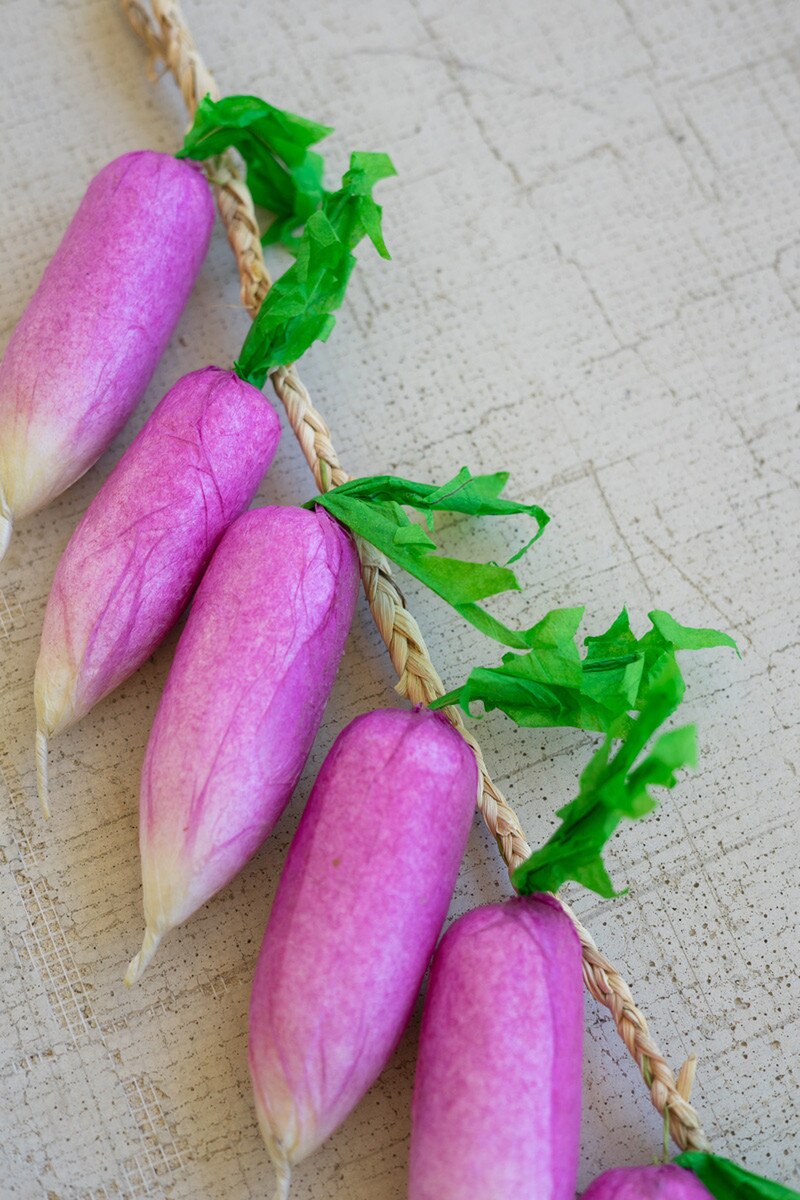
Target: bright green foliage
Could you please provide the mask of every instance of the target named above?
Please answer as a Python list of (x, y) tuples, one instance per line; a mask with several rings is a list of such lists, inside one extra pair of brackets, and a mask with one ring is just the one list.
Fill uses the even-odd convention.
[(325, 195), (322, 208), (308, 217), (298, 248), (296, 262), (273, 284), (247, 336), (235, 368), (241, 377), (261, 388), (274, 368), (297, 361), (314, 341), (327, 339), (336, 323), (333, 312), (341, 306), (348, 281), (356, 262), (352, 251), (363, 237), (368, 237), (382, 257), (389, 258), (381, 230), (381, 208), (371, 195), (371, 189), (378, 181), (396, 173), (390, 159), (384, 154), (354, 153), (339, 190)]
[(748, 1172), (730, 1160), (708, 1153), (692, 1151), (685, 1151), (673, 1160), (676, 1164), (693, 1172), (716, 1200), (800, 1200), (800, 1193), (785, 1186)]
[(685, 687), (674, 657), (666, 655), (654, 672), (638, 718), (631, 722), (624, 741), (612, 755), (613, 738), (608, 734), (581, 774), (578, 796), (557, 813), (562, 822), (547, 843), (529, 857), (515, 872), (512, 881), (519, 892), (556, 891), (566, 880), (575, 880), (606, 898), (617, 895), (602, 859), (602, 850), (623, 818), (638, 819), (652, 810), (657, 803), (648, 789), (653, 785), (671, 788), (677, 783), (675, 772), (682, 767), (696, 765), (697, 752), (694, 726), (685, 726), (659, 735), (647, 754), (640, 756), (653, 734), (678, 707)]
[(330, 134), (331, 128), (279, 109), (254, 96), (228, 96), (214, 102), (208, 95), (201, 101), (178, 157), (202, 160), (216, 157), (232, 146), (240, 153), (247, 166), (247, 183), (255, 202), (275, 216), (261, 240), (266, 244), (280, 241), (294, 252), (299, 244), (297, 231), (322, 204), (326, 194), (323, 184), (323, 158), (309, 148)]
[(436, 707), (457, 703), (470, 715), (472, 702), (480, 701), (488, 711), (499, 708), (522, 727), (568, 726), (622, 736), (630, 725), (629, 712), (640, 709), (654, 670), (662, 658), (679, 650), (736, 645), (728, 635), (715, 630), (684, 628), (667, 613), (656, 610), (650, 613), (651, 629), (640, 639), (632, 632), (625, 608), (605, 634), (586, 637), (587, 653), (582, 660), (575, 640), (584, 611), (583, 606), (553, 610), (529, 630), (517, 634), (518, 640), (529, 647), (525, 654), (504, 654), (501, 666), (474, 668), (465, 683), (438, 701)]
[[(443, 598), (463, 617), (487, 635), (505, 641), (518, 635), (480, 607), (478, 602), (509, 590), (519, 590), (519, 583), (510, 567), (467, 561), (434, 554), (438, 547), (434, 534), (433, 513), (440, 510), (480, 516), (526, 514), (536, 522), (536, 531), (511, 561), (516, 561), (542, 533), (549, 519), (541, 508), (509, 500), (500, 495), (509, 477), (505, 472), (475, 477), (464, 467), (455, 478), (440, 487), (389, 476), (380, 476), (353, 480), (309, 501), (306, 507), (321, 506), (356, 535), (365, 539)], [(405, 511), (406, 506), (425, 514), (426, 528), (412, 521)]]
[(555, 890), (570, 878), (607, 897), (616, 894), (602, 860), (602, 849), (624, 817), (632, 819), (645, 815), (656, 803), (649, 790), (650, 786), (674, 787), (676, 770), (696, 763), (695, 730), (689, 726), (662, 734), (644, 753), (657, 730), (678, 708), (686, 688), (675, 656), (678, 650), (723, 646), (736, 648), (733, 639), (719, 631), (684, 627), (668, 614), (657, 610), (650, 614), (651, 628), (639, 639), (633, 632), (625, 609), (603, 635), (586, 637), (586, 654), (582, 659), (575, 639), (584, 612), (581, 607), (553, 610), (522, 636), (529, 648), (523, 654), (505, 654), (499, 667), (473, 669), (465, 683), (432, 705), (438, 707), (458, 702), (467, 714), (472, 703), (479, 700), (487, 710), (500, 709), (522, 727), (566, 726), (605, 733), (605, 740), (582, 773), (578, 796), (558, 812), (562, 822), (548, 842), (518, 868), (513, 881), (520, 892)]

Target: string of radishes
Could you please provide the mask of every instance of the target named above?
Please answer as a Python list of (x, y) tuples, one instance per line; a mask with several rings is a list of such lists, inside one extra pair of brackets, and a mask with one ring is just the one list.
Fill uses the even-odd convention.
[[(301, 293), (308, 282), (300, 261), (264, 306), (241, 351), (254, 360), (250, 370), (207, 368), (188, 374), (171, 389), (95, 497), (60, 561), (47, 607), (35, 685), (37, 720), (37, 774), (41, 804), (47, 813), (47, 741), (70, 726), (142, 663), (178, 619), (225, 529), (250, 504), (278, 446), (279, 419), (261, 394), (260, 360), (275, 366), (288, 351), (299, 355), (333, 318), (329, 313), (285, 316), (296, 303), (289, 277)], [(381, 155), (356, 155), (340, 190), (326, 198), (327, 213), (315, 212), (306, 224), (307, 271), (316, 281), (315, 265), (322, 257), (324, 277), (333, 276), (334, 289), (326, 302), (336, 308), (355, 260), (350, 252), (365, 233), (362, 214), (381, 215), (370, 194), (373, 184), (393, 169)], [(293, 139), (300, 154), (327, 129), (265, 107), (276, 144)], [(284, 194), (272, 200), (291, 221), (305, 218), (294, 211), (298, 193), (288, 171), (280, 168)], [(24, 459), (15, 465), (18, 479), (30, 470)], [(47, 275), (39, 292), (47, 290)]]
[[(339, 483), (343, 474), (331, 446), (327, 427), (312, 407), (305, 391), (291, 372), (281, 371), (272, 379), (280, 396), (282, 392), (292, 423), (321, 487), (331, 483)], [(169, 40), (166, 55), (180, 60), (182, 52), (192, 52), (192, 46), (180, 36), (180, 14), (174, 5), (158, 5), (158, 9), (170, 11), (170, 32), (174, 34), (176, 19), (178, 28), (177, 47), (174, 37)], [(692, 1074), (690, 1070), (681, 1070), (681, 1083), (685, 1087)], [(384, 636), (391, 627), (387, 620), (384, 606)], [(310, 428), (304, 425), (303, 417), (306, 413), (311, 415)], [(398, 638), (386, 639), (388, 644), (396, 648)], [(320, 443), (320, 456), (315, 451), (315, 441)], [(401, 679), (405, 673), (405, 664), (400, 664)], [(287, 380), (295, 386), (286, 387)], [(368, 573), (367, 582), (372, 581)], [(741, 1179), (735, 1186), (740, 1187)], [(376, 578), (373, 570), (371, 578)], [(299, 395), (299, 403), (295, 399)]]
[[(582, 943), (584, 979), (593, 998), (610, 1010), (621, 1037), (640, 1068), (655, 1108), (667, 1118), (673, 1137), (679, 1146), (706, 1146), (698, 1117), (689, 1100), (690, 1072), (683, 1068), (677, 1081), (621, 974), (599, 950), (587, 929), (570, 913)], [(445, 691), (428, 655), (421, 632), (393, 580), (385, 558), (368, 545), (358, 543), (363, 582), (372, 613), (399, 676), (398, 691), (414, 703), (433, 701)], [(155, 20), (138, 0), (124, 0), (123, 7), (137, 33), (143, 38), (152, 54), (161, 58), (175, 77), (190, 115), (194, 113), (206, 93), (219, 94), (176, 3), (154, 3)], [(293, 367), (277, 369), (271, 379), (321, 492), (345, 482), (349, 477), (340, 464), (328, 427)], [(478, 806), (508, 865), (514, 870), (531, 852), (515, 813), (489, 775), (478, 743), (464, 727), (457, 709), (450, 708), (445, 713), (475, 750), (481, 777)], [(258, 234), (253, 234), (252, 207), (246, 187), (240, 178), (234, 194), (241, 203), (240, 211), (222, 213), (231, 240), (249, 241), (249, 250), (237, 247), (244, 302), (252, 313), (252, 301), (266, 272), (253, 266), (262, 255)]]
[[(583, 609), (556, 610), (528, 629), (513, 630), (486, 612), (480, 601), (519, 585), (510, 569), (434, 555), (433, 513), (440, 510), (480, 515), (527, 513), (537, 529), (512, 563), (539, 537), (548, 520), (540, 508), (504, 499), (505, 474), (473, 477), (465, 469), (441, 488), (385, 476), (328, 486), (302, 509), (261, 509), (240, 517), (277, 447), (277, 422), (259, 392), (269, 375), (283, 382), (308, 345), (329, 335), (355, 261), (351, 251), (364, 235), (388, 258), (371, 187), (394, 170), (385, 155), (354, 155), (338, 192), (324, 190), (321, 157), (309, 149), (328, 130), (248, 96), (202, 101), (180, 156), (216, 160), (234, 145), (244, 156), (255, 197), (274, 216), (264, 240), (283, 240), (298, 257), (266, 297), (232, 372), (209, 368), (186, 377), (165, 398), (101, 490), (67, 549), (51, 596), (36, 683), (40, 790), (46, 804), (45, 739), (78, 718), (137, 666), (175, 620), (205, 569), (154, 724), (143, 773), (141, 827), (147, 932), (128, 979), (137, 979), (165, 929), (185, 919), (227, 881), (262, 842), (288, 798), (310, 747), (340, 658), (355, 602), (357, 561), (351, 535), (405, 567), (490, 638), (512, 649), (499, 667), (477, 668), (455, 692), (424, 696), (446, 712), (373, 712), (349, 725), (327, 756), (294, 841), (269, 921), (251, 998), (250, 1061), (259, 1120), (278, 1175), (278, 1197), (288, 1194), (291, 1169), (335, 1129), (382, 1070), (408, 1018), (444, 919), (464, 846), (479, 776), (452, 702), (500, 707), (521, 726), (569, 725), (604, 733), (554, 836), (513, 872), (520, 898), (470, 914), (455, 924), (437, 951), (424, 1017), (412, 1137), (410, 1195), (413, 1200), (531, 1195), (566, 1198), (574, 1194), (579, 1127), (582, 956), (574, 921), (556, 897), (530, 894), (575, 879), (603, 895), (616, 894), (602, 860), (602, 847), (623, 817), (638, 818), (654, 806), (649, 786), (671, 787), (696, 754), (693, 728), (656, 733), (681, 703), (684, 687), (676, 651), (734, 644), (726, 634), (682, 626), (666, 613), (651, 613), (652, 629), (637, 639), (625, 612), (580, 655), (575, 638)], [(644, 1171), (633, 1186), (642, 1194), (789, 1196), (790, 1192), (703, 1152), (684, 1156), (667, 1178), (692, 1181), (693, 1192)], [(9, 422), (5, 499), (48, 494), (37, 482), (49, 465), (27, 459), (17, 431), (35, 418), (47, 429), (48, 407), (20, 386), (11, 354), (0, 409)], [(62, 297), (59, 265), (89, 260), (88, 241), (70, 237), (71, 230), (21, 324), (22, 342)], [(700, 1125), (678, 1119), (676, 1141), (704, 1147)], [(94, 390), (99, 419), (120, 420), (121, 405)], [(165, 27), (181, 21), (177, 5), (153, 4)], [(594, 1185), (603, 1196), (634, 1194), (608, 1177)], [(68, 329), (63, 348), (95, 360)], [(506, 1032), (500, 1059), (494, 1034), (497, 1020)], [(427, 529), (408, 518), (408, 506), (426, 515)], [(478, 1133), (492, 1121), (491, 1152)], [(73, 435), (76, 464), (88, 449)], [(98, 301), (83, 313), (89, 329)], [(114, 378), (115, 360), (100, 369)]]

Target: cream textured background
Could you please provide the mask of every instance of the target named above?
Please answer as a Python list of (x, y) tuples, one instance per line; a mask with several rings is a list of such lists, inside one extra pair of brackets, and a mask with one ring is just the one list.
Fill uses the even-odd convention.
[[(800, 1186), (798, 1129), (797, 574), (798, 335), (800, 331), (800, 11), (793, 0), (461, 0), (194, 3), (187, 17), (224, 91), (252, 91), (338, 126), (327, 150), (337, 166), (351, 147), (390, 150), (401, 176), (383, 188), (392, 265), (364, 252), (336, 333), (302, 368), (352, 473), (392, 471), (441, 481), (460, 466), (512, 469), (515, 494), (544, 503), (556, 520), (521, 569), (529, 591), (505, 609), (517, 617), (584, 600), (595, 629), (625, 600), (639, 621), (653, 605), (735, 632), (744, 653), (687, 656), (691, 714), (700, 720), (702, 764), (646, 823), (624, 829), (610, 853), (616, 878), (631, 894), (610, 904), (576, 892), (575, 905), (605, 951), (620, 965), (675, 1067), (693, 1048), (701, 1056), (695, 1099), (717, 1150)], [(132, 425), (97, 467), (46, 513), (21, 525), (0, 575), (0, 921), (0, 1196), (70, 1200), (122, 1197), (233, 1200), (269, 1195), (272, 1175), (253, 1120), (245, 1060), (245, 1018), (251, 970), (280, 865), (314, 772), (338, 729), (357, 711), (392, 700), (390, 668), (362, 602), (334, 697), (296, 798), (269, 843), (235, 883), (165, 943), (142, 985), (128, 993), (119, 980), (141, 934), (136, 828), (137, 770), (175, 639), (52, 751), (53, 822), (41, 821), (33, 798), (31, 683), (48, 584), (74, 523), (157, 398), (186, 369), (230, 361), (246, 330), (226, 241), (218, 230), (197, 291)], [(185, 121), (173, 83), (148, 84), (142, 49), (108, 0), (2, 0), (0, 66), (3, 81), (0, 315), (4, 343), (94, 170), (128, 148), (174, 148)], [(395, 1200), (403, 1195), (415, 1025), (361, 1108), (296, 1178), (295, 1199)], [(588, 1000), (582, 1185), (603, 1167), (647, 1160), (659, 1151), (660, 1123), (607, 1015)], [(556, 808), (571, 796), (591, 740), (574, 732), (520, 732), (497, 713), (481, 725), (488, 763), (517, 806), (533, 843), (546, 837)], [(455, 684), (483, 648), (437, 601), (408, 589), (445, 680)], [(452, 911), (508, 890), (495, 849), (477, 823)], [(260, 497), (289, 503), (311, 494), (310, 476), (289, 433)], [(522, 526), (468, 532), (451, 521), (451, 546), (502, 555)]]

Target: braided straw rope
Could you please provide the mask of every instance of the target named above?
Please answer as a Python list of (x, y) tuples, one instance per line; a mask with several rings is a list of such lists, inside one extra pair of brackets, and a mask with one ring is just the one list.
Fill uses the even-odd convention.
[[(620, 1036), (639, 1067), (656, 1110), (668, 1121), (671, 1136), (681, 1149), (706, 1150), (710, 1147), (689, 1097), (695, 1074), (694, 1055), (683, 1065), (677, 1079), (649, 1031), (645, 1017), (637, 1007), (627, 983), (599, 949), (574, 912), (561, 901), (565, 913), (571, 918), (582, 944), (584, 981), (590, 994), (611, 1012)], [(395, 690), (414, 704), (426, 704), (444, 694), (443, 684), (428, 653), (422, 634), (393, 578), (387, 559), (369, 543), (357, 538), (362, 578), (370, 609), (399, 679)], [(204, 64), (176, 0), (151, 0), (152, 16), (143, 0), (119, 0), (131, 25), (147, 46), (153, 58), (160, 58), (176, 79), (188, 111), (193, 114), (204, 95), (219, 96), (218, 85)], [(263, 259), (252, 199), (232, 156), (227, 154), (209, 164), (209, 176), (215, 188), (218, 205), (239, 270), (243, 305), (254, 317), (271, 284)], [(314, 405), (294, 366), (273, 371), (273, 384), (321, 493), (350, 479), (337, 456), (327, 424)], [(460, 711), (452, 706), (443, 711), (474, 750), (480, 773), (479, 810), (511, 872), (531, 853), (516, 813), (489, 776), (480, 746), (465, 726)]]
[[(147, 46), (153, 62), (160, 58), (176, 79), (191, 118), (204, 96), (208, 94), (215, 100), (221, 98), (218, 85), (200, 55), (177, 3), (153, 3), (157, 24), (153, 23), (145, 5), (139, 0), (122, 0), (122, 6), (133, 29)], [(261, 249), (258, 225), (250, 193), (231, 155), (224, 154), (210, 162), (209, 174), (213, 181), (220, 215), (236, 260), (241, 282), (241, 301), (252, 317), (256, 315), (271, 283)]]

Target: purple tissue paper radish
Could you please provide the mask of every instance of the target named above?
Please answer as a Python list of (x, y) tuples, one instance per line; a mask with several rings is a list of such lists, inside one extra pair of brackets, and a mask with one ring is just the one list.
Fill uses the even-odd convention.
[(693, 1173), (675, 1164), (662, 1164), (609, 1170), (594, 1180), (583, 1194), (582, 1200), (711, 1200), (711, 1194)]
[(268, 923), (254, 979), (250, 1009), (249, 1058), (258, 1120), (279, 1178), (278, 1196), (288, 1195), (291, 1167), (309, 1155), (341, 1123), (381, 1072), (405, 1027), (447, 910), (465, 847), (477, 797), (478, 775), (474, 755), (459, 734), (439, 715), (426, 711), (380, 710), (355, 719), (338, 737), (319, 773), (288, 856)]
[(141, 151), (124, 155), (110, 163), (95, 176), (41, 281), (19, 321), (0, 364), (0, 559), (10, 541), (12, 521), (38, 511), (80, 477), (109, 445), (141, 397), (183, 309), (207, 251), (213, 220), (213, 202), (208, 184), (196, 166), (159, 152)]
[(98, 493), (72, 537), (58, 565), (47, 606), (35, 681), (40, 796), (46, 809), (46, 740), (67, 728), (139, 667), (179, 618), (224, 530), (249, 505), (274, 455), (280, 435), (279, 419), (260, 391), (231, 372), (210, 367), (183, 377), (164, 397)]
[(474, 910), (452, 924), (435, 954), (423, 1015), (413, 1101), (408, 1200), (559, 1200), (574, 1200), (580, 1136), (583, 1010), (581, 948), (574, 928), (554, 897), (523, 897)]
[(265, 507), (242, 515), (225, 533), (196, 594), (151, 732), (143, 765), (140, 810), (140, 839), (146, 931), (141, 952), (132, 960), (125, 982), (138, 980), (166, 930), (183, 922), (238, 872), (263, 842), (289, 800), (316, 733), (343, 652), (356, 601), (359, 577), (358, 559), (351, 537), (327, 513), (296, 508)]

